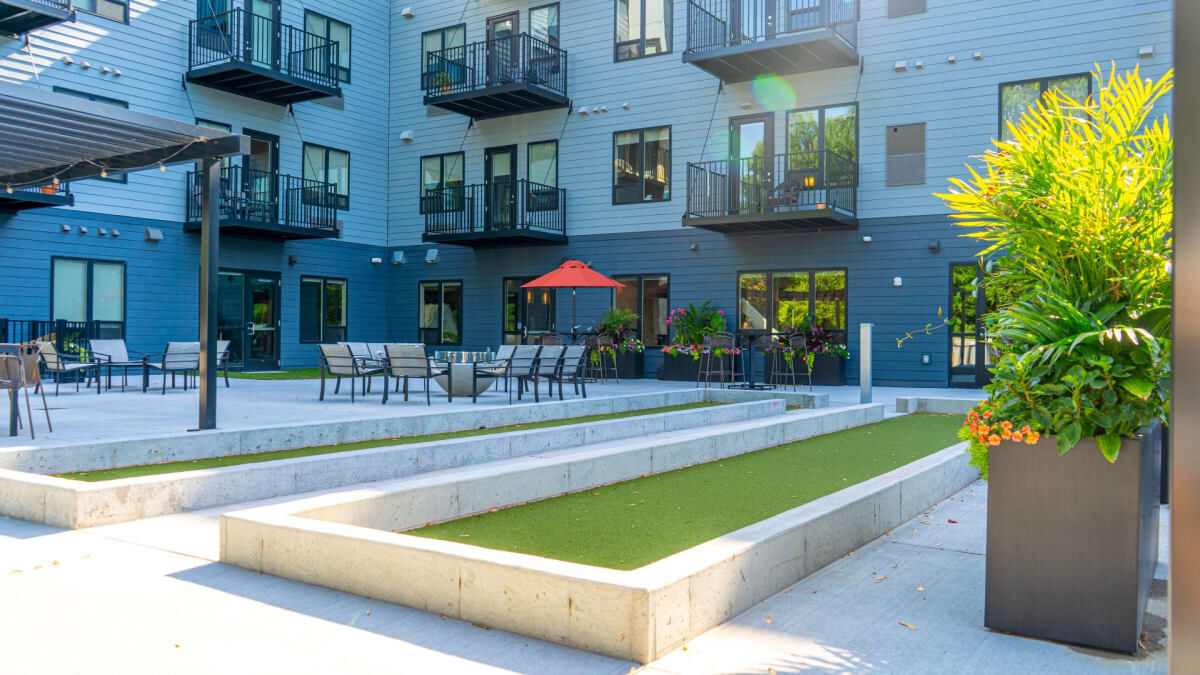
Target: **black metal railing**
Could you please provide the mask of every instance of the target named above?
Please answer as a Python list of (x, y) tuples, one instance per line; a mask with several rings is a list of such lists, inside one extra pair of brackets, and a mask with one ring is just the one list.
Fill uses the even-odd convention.
[(689, 163), (687, 167), (687, 216), (707, 217), (731, 215), (772, 214), (814, 209), (835, 208), (852, 215), (856, 212), (857, 182), (857, 163), (830, 150), (779, 154), (771, 158), (755, 157)]
[(37, 4), (43, 5), (62, 11), (69, 11), (72, 6), (71, 0), (32, 0)]
[(565, 96), (567, 88), (567, 52), (529, 34), (520, 34), (512, 37), (499, 38), (431, 52), (427, 53), (422, 83), (426, 95), (432, 97), (482, 90), (519, 82), (538, 85)]
[[(221, 167), (219, 206), (220, 218), (246, 226), (261, 225), (268, 229), (277, 225), (320, 231), (325, 234), (336, 233), (336, 217), (338, 198), (335, 184), (265, 171), (247, 169), (239, 165)], [(201, 219), (201, 184), (203, 172), (190, 171), (187, 175), (187, 197), (186, 220), (190, 223), (199, 223)]]
[(82, 321), (21, 319), (0, 318), (0, 343), (52, 342), (60, 353), (78, 353), (87, 347), (87, 339), (125, 339), (125, 323), (121, 321), (106, 321), (102, 320)]
[(522, 179), (430, 190), (425, 190), (421, 200), (421, 211), (425, 216), (425, 233), (433, 235), (455, 235), (497, 231), (528, 230), (565, 235), (565, 190)]
[(829, 27), (851, 45), (856, 45), (857, 33), (857, 0), (688, 0), (687, 52), (695, 52), (744, 45), (817, 28)]
[[(32, 193), (37, 193), (49, 195), (65, 196), (70, 194), (69, 182), (61, 182), (57, 185), (49, 184), (38, 186), (12, 186), (13, 196), (18, 197), (23, 194)], [(9, 196), (6, 187), (0, 197)]]
[(240, 9), (232, 10), (190, 21), (189, 34), (189, 69), (229, 62), (239, 62), (279, 72), (301, 81), (320, 86), (337, 88), (338, 81), (339, 51), (337, 42), (281, 22)]

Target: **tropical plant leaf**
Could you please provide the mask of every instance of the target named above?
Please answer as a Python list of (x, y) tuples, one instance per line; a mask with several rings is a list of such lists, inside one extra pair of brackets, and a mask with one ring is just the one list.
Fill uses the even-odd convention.
[(1105, 458), (1111, 463), (1115, 463), (1117, 459), (1121, 443), (1121, 436), (1111, 433), (1105, 433), (1095, 437), (1096, 442)]

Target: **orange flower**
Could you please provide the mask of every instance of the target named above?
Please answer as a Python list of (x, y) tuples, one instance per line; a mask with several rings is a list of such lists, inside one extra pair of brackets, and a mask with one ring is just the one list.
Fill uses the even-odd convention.
[(1007, 429), (1003, 429), (1001, 435), (1003, 440), (1010, 440), (1012, 436), (1011, 430)]
[(989, 410), (984, 412), (982, 416), (985, 420), (990, 418), (992, 414), (993, 413)]
[(1011, 440), (1020, 443), (1023, 439), (1023, 434), (1019, 431), (1015, 431), (1011, 433)]
[(978, 429), (981, 434), (988, 434), (992, 428), (987, 425), (979, 425)]
[(1000, 445), (1001, 440), (1000, 436), (993, 434), (988, 437), (988, 444), (992, 446)]
[(1037, 443), (1040, 437), (1039, 432), (1033, 431), (1026, 436), (1026, 443), (1031, 445)]
[(1001, 427), (1005, 430), (1011, 430), (1013, 426), (1012, 422), (1007, 420), (1006, 420), (1001, 423)]
[(1021, 428), (1020, 432), (1023, 434), (1027, 435), (1031, 433), (1031, 429), (1029, 425), (1027, 424)]

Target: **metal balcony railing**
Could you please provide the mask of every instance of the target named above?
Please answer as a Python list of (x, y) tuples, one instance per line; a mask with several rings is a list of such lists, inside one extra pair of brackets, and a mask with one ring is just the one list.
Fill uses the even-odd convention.
[(75, 353), (87, 347), (86, 341), (92, 339), (125, 339), (125, 322), (96, 320), (90, 321), (45, 320), (0, 318), (0, 343), (27, 343), (35, 341), (53, 342), (58, 351), (64, 353)]
[(700, 218), (720, 216), (771, 215), (814, 210), (837, 209), (853, 216), (856, 212), (857, 190), (857, 163), (832, 151), (824, 150), (780, 154), (770, 158), (756, 157), (689, 163), (687, 167), (687, 216)]
[(855, 47), (857, 36), (857, 0), (689, 0), (687, 16), (687, 51), (692, 53), (762, 42), (816, 28), (829, 27), (850, 45)]
[(422, 85), (427, 97), (433, 97), (480, 91), (516, 83), (539, 86), (566, 97), (567, 85), (567, 52), (527, 33), (511, 37), (500, 38), (429, 52), (426, 56), (426, 70), (422, 77)]
[(47, 7), (61, 11), (69, 11), (72, 7), (71, 0), (32, 0), (33, 3), (47, 6)]
[[(336, 185), (289, 175), (257, 170), (250, 170), (238, 165), (221, 167), (219, 208), (221, 220), (245, 228), (271, 230), (281, 227), (311, 230), (313, 236), (336, 236), (337, 200)], [(201, 184), (203, 172), (192, 171), (187, 174), (187, 223), (199, 223), (201, 219)]]
[(421, 212), (425, 215), (427, 235), (462, 235), (493, 232), (502, 233), (520, 230), (528, 230), (565, 236), (565, 190), (521, 179), (431, 190), (425, 190), (421, 198)]
[[(61, 182), (57, 185), (49, 184), (38, 186), (12, 186), (14, 196), (31, 193), (49, 195), (66, 196), (70, 194), (69, 183), (65, 182)], [(7, 188), (4, 188), (4, 192), (0, 194), (0, 198), (7, 195)]]
[(339, 51), (337, 42), (283, 23), (238, 8), (229, 11), (190, 21), (189, 32), (189, 70), (226, 63), (241, 63), (277, 72), (304, 83), (327, 88), (338, 88)]

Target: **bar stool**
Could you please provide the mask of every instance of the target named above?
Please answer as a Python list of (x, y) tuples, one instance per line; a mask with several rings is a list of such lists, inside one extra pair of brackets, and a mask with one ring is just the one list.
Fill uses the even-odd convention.
[(556, 346), (565, 344), (562, 336), (558, 334), (546, 334), (540, 338), (540, 344), (547, 346)]
[[(615, 354), (614, 342), (611, 335), (601, 334), (585, 336), (584, 343), (589, 349), (587, 375), (591, 379), (605, 382), (610, 371), (615, 382), (619, 383)], [(593, 353), (596, 357), (595, 361), (590, 360)]]
[[(728, 374), (730, 385), (735, 381), (734, 356), (732, 352), (736, 344), (736, 337), (732, 333), (718, 332), (706, 337), (704, 341), (704, 349), (701, 360), (701, 365), (698, 373), (697, 386), (699, 386), (702, 378), (706, 386), (711, 383), (713, 374), (719, 375), (721, 386), (726, 386), (726, 374)], [(714, 353), (720, 349), (724, 352), (720, 357)]]
[(807, 366), (807, 356), (809, 352), (807, 346), (807, 339), (806, 335), (800, 334), (794, 334), (788, 340), (788, 346), (792, 348), (793, 354), (793, 367), (791, 371), (793, 391), (796, 389), (796, 384), (795, 369), (797, 365), (796, 359), (799, 358), (805, 365), (810, 391), (813, 391), (812, 378), (812, 369)]

